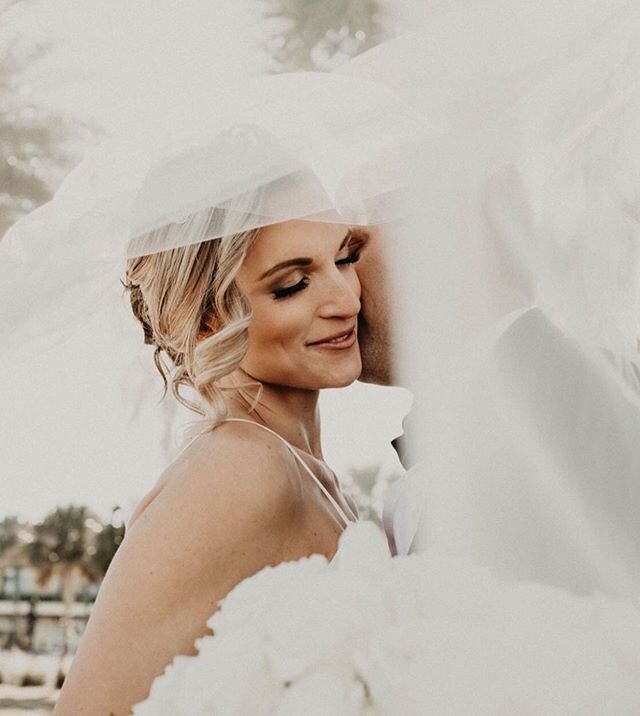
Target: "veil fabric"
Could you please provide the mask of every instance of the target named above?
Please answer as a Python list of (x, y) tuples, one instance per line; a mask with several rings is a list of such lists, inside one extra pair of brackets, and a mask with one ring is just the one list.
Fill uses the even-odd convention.
[(0, 242), (0, 292), (2, 343), (0, 359), (23, 355), (58, 341), (75, 330), (124, 273), (125, 260), (293, 219), (360, 225), (382, 224), (402, 217), (408, 204), (399, 201), (418, 156), (417, 148), (425, 132), (434, 131), (412, 107), (397, 97), (391, 88), (367, 78), (334, 73), (299, 72), (247, 79), (215, 94), (215, 113), (191, 118), (182, 127), (165, 127), (161, 117), (127, 140), (103, 145), (92, 153), (67, 177), (52, 201), (17, 223)]
[(485, 3), (442, 3), (434, 12), (429, 26), (392, 48), (377, 47), (370, 69), (379, 81), (392, 81), (395, 61), (413, 70), (397, 91), (448, 131), (434, 142), (428, 137), (423, 167), (414, 177), (415, 201), (422, 200), (423, 212), (394, 228), (391, 258), (397, 277), (400, 324), (398, 336), (403, 380), (415, 392), (414, 410), (406, 424), (408, 459), (415, 467), (392, 488), (385, 511), (399, 553), (421, 552), (485, 567), (505, 579), (539, 582), (581, 593), (640, 600), (640, 386), (639, 335), (640, 229), (640, 17), (636, 5), (624, 2), (517, 3), (501, 0)]
[(396, 279), (397, 338), (401, 380), (415, 393), (415, 407), (407, 428), (409, 460), (417, 466), (393, 488), (387, 513), (399, 551), (425, 551), (486, 566), (507, 579), (534, 580), (586, 594), (598, 590), (611, 596), (637, 599), (640, 565), (640, 369), (638, 361), (640, 251), (640, 11), (635, 0), (487, 0), (448, 0), (434, 4), (426, 25), (414, 33), (383, 44), (332, 73), (305, 73), (253, 79), (220, 94), (217, 116), (194, 118), (188, 128), (158, 127), (124, 147), (103, 147), (74, 170), (52, 202), (17, 224), (0, 243), (1, 360), (18, 351), (32, 351), (75, 328), (118, 282), (125, 259), (292, 218), (385, 226), (390, 265)]

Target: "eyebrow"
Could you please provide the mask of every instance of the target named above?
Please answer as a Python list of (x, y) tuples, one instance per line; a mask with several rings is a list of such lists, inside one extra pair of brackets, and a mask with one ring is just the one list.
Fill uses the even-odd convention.
[[(258, 280), (260, 281), (282, 269), (293, 266), (301, 266), (305, 267), (310, 265), (313, 263), (313, 259), (308, 257), (297, 257), (299, 258), (294, 258), (283, 261), (276, 264), (263, 273)], [(339, 247), (338, 252), (344, 248), (352, 237), (354, 232), (350, 229)]]

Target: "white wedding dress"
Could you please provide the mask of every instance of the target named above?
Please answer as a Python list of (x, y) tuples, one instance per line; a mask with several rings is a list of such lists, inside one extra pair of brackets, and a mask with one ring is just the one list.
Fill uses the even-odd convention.
[(502, 332), (487, 338), (484, 354), (461, 357), (428, 393), (428, 401), (416, 404), (422, 420), (408, 431), (420, 437), (421, 458), (407, 477), (395, 485), (387, 507), (393, 512), (398, 552), (438, 552), (491, 568), (497, 574), (512, 579), (535, 581), (587, 594), (597, 591), (613, 596), (638, 598), (640, 572), (640, 395), (636, 363), (627, 363), (628, 376), (612, 366), (611, 357), (565, 336), (539, 308), (531, 308), (510, 317)]
[[(237, 208), (243, 230), (298, 216), (346, 223), (384, 223), (397, 290), (394, 295), (401, 382), (413, 391), (416, 403), (407, 427), (408, 460), (414, 467), (389, 493), (385, 517), (399, 553), (421, 553), (440, 566), (434, 590), (425, 590), (426, 612), (433, 606), (430, 595), (440, 593), (442, 614), (461, 596), (445, 572), (490, 575), (492, 595), (437, 632), (438, 618), (422, 636), (437, 647), (430, 671), (407, 657), (416, 685), (428, 683), (427, 695), (443, 693), (439, 713), (447, 713), (448, 698), (468, 703), (458, 713), (497, 713), (474, 700), (477, 673), (494, 633), (488, 628), (474, 662), (456, 660), (474, 651), (468, 639), (487, 623), (503, 626), (496, 608), (503, 605), (527, 627), (529, 614), (545, 604), (567, 624), (564, 653), (584, 657), (558, 604), (578, 605), (580, 599), (602, 597), (602, 608), (636, 615), (640, 602), (640, 367), (640, 11), (635, 0), (435, 0), (425, 28), (367, 52), (331, 75), (274, 78), (244, 92), (239, 111), (230, 90), (215, 122), (203, 114), (205, 143), (166, 153), (162, 162), (123, 173), (117, 162), (103, 175), (89, 162), (59, 193), (58, 200), (3, 239), (0, 290), (6, 314), (1, 320), (9, 350), (41, 339), (42, 328), (84, 321), (104, 286), (116, 285), (123, 257), (190, 244), (204, 238), (221, 208), (224, 219), (213, 235), (223, 235)], [(538, 671), (527, 663), (494, 660), (494, 672), (526, 703), (549, 686), (542, 677), (548, 643), (531, 628), (529, 648), (539, 656)], [(138, 238), (171, 223), (162, 244), (142, 245)], [(499, 632), (506, 653), (514, 653), (513, 633)], [(336, 624), (348, 610), (338, 598), (332, 601)], [(518, 586), (525, 585), (531, 609), (522, 611)], [(451, 670), (437, 668), (448, 644)], [(639, 705), (640, 695), (633, 684), (627, 704)], [(611, 666), (622, 674), (640, 660)], [(382, 654), (389, 669), (405, 663)], [(296, 600), (277, 599), (290, 611)]]

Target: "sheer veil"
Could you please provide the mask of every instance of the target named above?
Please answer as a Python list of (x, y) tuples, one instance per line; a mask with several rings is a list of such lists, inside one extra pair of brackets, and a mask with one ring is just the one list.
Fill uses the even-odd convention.
[(425, 552), (486, 567), (508, 580), (533, 580), (585, 594), (600, 591), (610, 596), (639, 598), (640, 558), (640, 367), (638, 358), (640, 254), (640, 94), (640, 16), (634, 3), (585, 1), (563, 3), (543, 2), (531, 4), (506, 2), (439, 4), (428, 26), (394, 47), (381, 47), (353, 64), (379, 81), (394, 82), (399, 67), (412, 68), (397, 80), (397, 91), (445, 132), (427, 140), (414, 188), (424, 211), (395, 228), (389, 257), (398, 275), (399, 340), (404, 381), (415, 393), (415, 408), (407, 424), (409, 460), (416, 465), (396, 486), (388, 502), (399, 551)]
[(450, 0), (433, 3), (426, 27), (373, 49), (332, 73), (301, 73), (249, 80), (218, 96), (218, 116), (197, 118), (186, 128), (149, 127), (126, 146), (100, 148), (70, 175), (52, 202), (17, 224), (0, 243), (0, 364), (40, 350), (75, 329), (118, 283), (127, 258), (292, 218), (383, 226), (397, 287), (397, 331), (402, 382), (413, 389), (417, 401), (407, 428), (410, 460), (417, 466), (396, 486), (393, 515), (400, 551), (427, 551), (488, 567), (506, 578), (534, 580), (584, 593), (600, 590), (612, 596), (637, 596), (640, 571), (640, 368), (638, 364), (640, 169), (640, 14), (636, 0), (541, 0), (535, 2)]
[(386, 223), (397, 219), (407, 210), (401, 200), (425, 125), (419, 114), (388, 87), (367, 78), (336, 73), (300, 72), (247, 79), (215, 95), (216, 116), (193, 117), (181, 127), (165, 127), (160, 117), (127, 140), (101, 145), (66, 178), (53, 200), (14, 225), (0, 244), (0, 327), (5, 338), (0, 349), (0, 360), (13, 360), (64, 339), (85, 321), (125, 270), (125, 259), (197, 243), (292, 219), (362, 225)]

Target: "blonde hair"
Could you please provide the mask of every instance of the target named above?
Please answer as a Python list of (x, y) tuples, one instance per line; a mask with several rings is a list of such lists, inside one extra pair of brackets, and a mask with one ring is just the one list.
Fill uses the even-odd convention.
[[(236, 368), (245, 356), (248, 344), (248, 329), (251, 319), (251, 308), (234, 281), (250, 247), (258, 235), (259, 228), (151, 254), (128, 260), (124, 287), (129, 290), (133, 313), (142, 324), (145, 343), (155, 345), (154, 361), (164, 383), (163, 399), (170, 385), (172, 394), (181, 404), (216, 423), (228, 414), (228, 406), (218, 381)], [(202, 404), (197, 404), (185, 398), (179, 390), (183, 385), (194, 389), (202, 399)], [(173, 365), (167, 365), (162, 358), (165, 353)]]

